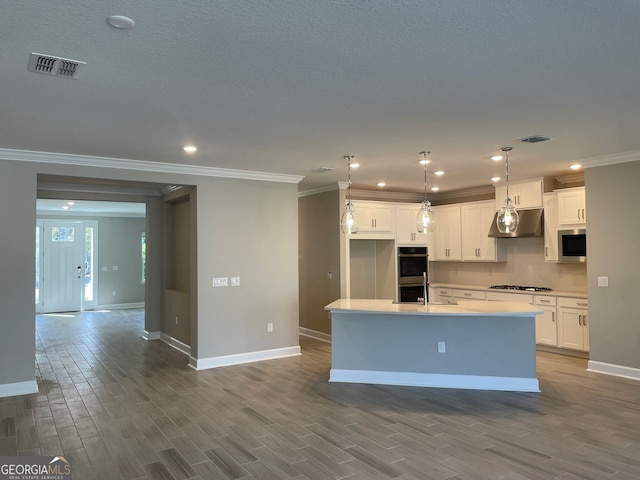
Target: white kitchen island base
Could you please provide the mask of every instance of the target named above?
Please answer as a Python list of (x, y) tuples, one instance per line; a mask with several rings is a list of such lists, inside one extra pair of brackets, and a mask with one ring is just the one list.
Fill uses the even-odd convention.
[(516, 302), (463, 301), (458, 305), (434, 305), (394, 304), (389, 300), (349, 300), (341, 299), (327, 306), (332, 315), (332, 366), (330, 374), (330, 382), (366, 383), (409, 386), (539, 392), (536, 374), (535, 315), (541, 312), (529, 304)]

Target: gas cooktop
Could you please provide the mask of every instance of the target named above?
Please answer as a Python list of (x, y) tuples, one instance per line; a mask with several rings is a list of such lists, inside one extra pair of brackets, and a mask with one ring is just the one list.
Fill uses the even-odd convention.
[(552, 289), (547, 287), (524, 286), (516, 285), (493, 285), (488, 288), (495, 289), (515, 290), (524, 291), (528, 291), (541, 292), (552, 291)]

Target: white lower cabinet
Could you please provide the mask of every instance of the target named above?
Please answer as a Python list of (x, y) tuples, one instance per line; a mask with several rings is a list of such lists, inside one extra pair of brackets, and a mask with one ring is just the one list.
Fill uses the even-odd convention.
[(558, 346), (557, 338), (558, 334), (557, 330), (556, 311), (556, 297), (548, 296), (534, 296), (534, 305), (545, 312), (536, 316), (536, 343), (539, 344), (553, 346)]
[(439, 302), (445, 304), (452, 303), (452, 290), (448, 288), (432, 287), (429, 292), (430, 296), (429, 301), (434, 302)]
[(586, 299), (580, 299), (565, 297), (558, 297), (558, 347), (584, 351), (589, 351), (588, 303)]
[(451, 289), (452, 295), (454, 301), (467, 299), (468, 300), (486, 300), (485, 293), (484, 291), (473, 290), (465, 289)]

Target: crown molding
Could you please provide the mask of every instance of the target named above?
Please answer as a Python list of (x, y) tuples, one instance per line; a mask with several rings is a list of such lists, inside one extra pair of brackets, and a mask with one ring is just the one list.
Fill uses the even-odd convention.
[(298, 192), (298, 197), (304, 197), (326, 192), (336, 190), (341, 190), (346, 188), (347, 182), (337, 182), (333, 183)]
[(570, 174), (559, 176), (554, 177), (554, 180), (561, 184), (571, 184), (584, 183), (585, 178), (584, 177), (584, 172), (579, 172), (581, 173)]
[(601, 166), (640, 161), (640, 151), (629, 151), (631, 152), (626, 152), (595, 157), (579, 160), (578, 163), (582, 164), (584, 168), (589, 168)]
[(166, 173), (212, 177), (265, 181), (284, 183), (298, 183), (305, 177), (297, 175), (278, 174), (263, 172), (188, 165), (150, 161), (80, 155), (61, 153), (43, 152), (6, 149), (0, 148), (0, 160), (46, 163), (120, 169)]
[(351, 192), (351, 198), (354, 199), (380, 201), (413, 203), (420, 203), (424, 197), (424, 193), (408, 192), (402, 192), (354, 189), (352, 187)]

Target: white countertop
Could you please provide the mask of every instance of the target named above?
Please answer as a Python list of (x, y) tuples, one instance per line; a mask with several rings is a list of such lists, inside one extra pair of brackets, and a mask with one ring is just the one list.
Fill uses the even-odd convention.
[(426, 305), (416, 304), (397, 304), (389, 299), (339, 299), (324, 307), (325, 309), (334, 312), (367, 313), (425, 315), (477, 316), (520, 316), (533, 317), (544, 312), (538, 308), (524, 302), (501, 302), (478, 300), (462, 300), (457, 304), (453, 305), (445, 304), (430, 304)]
[(492, 289), (487, 285), (449, 284), (451, 283), (429, 282), (429, 286), (433, 288), (444, 288), (461, 289), (481, 291), (500, 292), (518, 294), (537, 295), (561, 297), (582, 298), (587, 299), (587, 292), (577, 291), (564, 291), (560, 290), (542, 291), (538, 292), (517, 290), (503, 289)]

